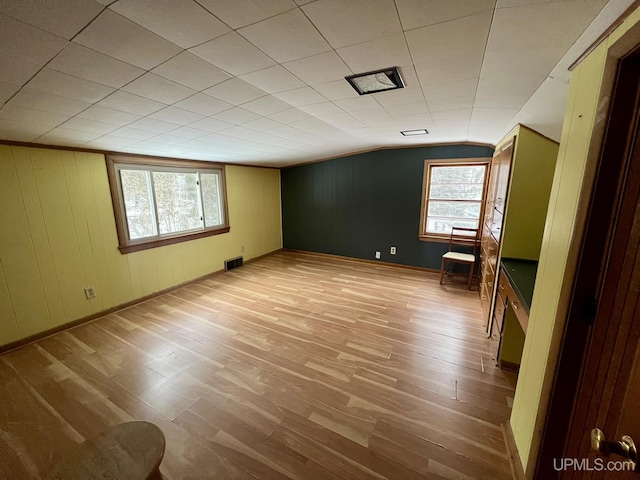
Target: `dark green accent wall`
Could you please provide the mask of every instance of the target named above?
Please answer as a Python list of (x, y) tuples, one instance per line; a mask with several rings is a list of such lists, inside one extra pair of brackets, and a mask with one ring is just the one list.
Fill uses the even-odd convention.
[[(381, 261), (439, 269), (442, 254), (447, 251), (447, 243), (427, 242), (418, 240), (424, 159), (492, 157), (493, 148), (468, 145), (449, 145), (374, 151), (316, 163), (287, 168), (281, 171), (283, 227), (283, 248), (331, 254), (363, 259), (375, 259), (375, 250), (381, 251)], [(397, 246), (397, 255), (390, 255), (390, 246)]]

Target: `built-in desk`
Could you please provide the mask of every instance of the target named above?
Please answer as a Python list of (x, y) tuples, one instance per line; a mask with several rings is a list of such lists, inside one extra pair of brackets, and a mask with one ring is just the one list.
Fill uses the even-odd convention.
[(507, 369), (517, 370), (519, 366), (527, 328), (537, 268), (537, 261), (508, 258), (501, 259), (497, 294), (494, 305), (491, 335), (492, 349), (496, 363)]

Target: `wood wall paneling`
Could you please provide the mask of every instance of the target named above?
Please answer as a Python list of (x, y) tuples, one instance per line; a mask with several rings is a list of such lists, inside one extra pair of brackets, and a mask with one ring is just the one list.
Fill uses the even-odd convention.
[[(125, 255), (119, 252), (104, 156), (94, 153), (0, 145), (0, 246), (0, 305), (3, 321), (0, 326), (0, 346), (100, 312), (221, 269), (225, 259), (241, 255), (247, 260), (281, 248), (280, 175), (278, 170), (235, 166), (229, 166), (226, 171), (230, 218), (233, 228), (229, 233)], [(85, 299), (83, 287), (95, 286), (97, 297), (91, 300)]]
[[(492, 155), (492, 148), (467, 145), (382, 150), (289, 168), (282, 170), (282, 188), (283, 242), (285, 248), (331, 254), (362, 259), (374, 259), (374, 251), (381, 251), (381, 261), (439, 269), (441, 257), (448, 249), (445, 243), (423, 242), (418, 239), (424, 159), (488, 157)], [(397, 255), (390, 255), (390, 246), (397, 246)]]

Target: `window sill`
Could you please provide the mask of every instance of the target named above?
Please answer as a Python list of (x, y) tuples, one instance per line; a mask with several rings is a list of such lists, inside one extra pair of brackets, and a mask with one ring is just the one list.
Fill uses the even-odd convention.
[(449, 241), (449, 235), (442, 235), (430, 234), (426, 235), (422, 234), (418, 236), (418, 237), (420, 241), (436, 242), (443, 243), (448, 243)]
[(230, 231), (230, 227), (226, 226), (221, 228), (180, 235), (147, 241), (143, 241), (126, 245), (120, 245), (118, 248), (121, 254), (126, 254), (139, 251), (158, 247), (197, 239), (227, 233)]
[[(450, 234), (440, 235), (434, 234), (424, 235), (418, 235), (419, 241), (424, 241), (440, 243), (448, 243), (450, 238)], [(480, 244), (481, 240), (478, 237), (476, 240), (476, 244)], [(471, 241), (468, 245), (472, 245)]]

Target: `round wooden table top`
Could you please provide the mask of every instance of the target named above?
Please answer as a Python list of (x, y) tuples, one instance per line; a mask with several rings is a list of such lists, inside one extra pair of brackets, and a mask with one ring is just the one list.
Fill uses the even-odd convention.
[(89, 480), (93, 479), (136, 480), (160, 478), (159, 467), (163, 457), (165, 448), (165, 440), (163, 432), (154, 424), (143, 421), (135, 421), (116, 425), (88, 439), (80, 445), (75, 452), (56, 466), (48, 477), (52, 480)]

